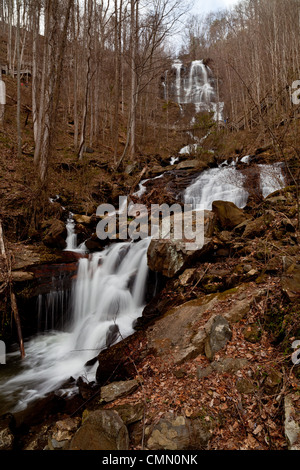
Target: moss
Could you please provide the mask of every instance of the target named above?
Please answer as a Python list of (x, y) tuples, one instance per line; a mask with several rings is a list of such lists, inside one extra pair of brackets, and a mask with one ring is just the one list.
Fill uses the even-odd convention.
[(233, 287), (235, 288), (232, 288), (223, 292), (218, 294), (218, 298), (221, 300), (225, 299), (228, 295), (231, 295), (237, 292), (238, 292), (238, 287)]

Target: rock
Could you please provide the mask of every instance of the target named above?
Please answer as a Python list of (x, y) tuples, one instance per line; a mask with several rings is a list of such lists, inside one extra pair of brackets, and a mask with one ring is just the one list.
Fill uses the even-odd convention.
[(25, 282), (33, 280), (35, 276), (34, 277), (34, 273), (30, 272), (17, 271), (13, 271), (12, 274), (12, 281), (15, 282)]
[(56, 441), (56, 442), (69, 441), (71, 440), (78, 427), (80, 423), (80, 419), (78, 418), (66, 418), (66, 419), (56, 422), (53, 434), (52, 435), (52, 439)]
[(267, 393), (272, 394), (276, 393), (276, 392), (279, 388), (282, 382), (282, 374), (279, 372), (275, 370), (271, 370), (268, 374), (264, 382), (264, 387)]
[(163, 240), (165, 239), (155, 240), (152, 239), (149, 246), (147, 255), (149, 268), (153, 271), (161, 273), (165, 276), (171, 278), (191, 265), (193, 261), (207, 255), (213, 248), (212, 239), (205, 239), (204, 244), (199, 245), (198, 249), (194, 250), (190, 250), (186, 248), (186, 242), (179, 240)]
[(195, 159), (193, 160), (186, 160), (181, 162), (176, 165), (176, 169), (178, 170), (187, 169), (193, 168), (191, 169), (203, 169), (207, 166), (202, 162), (199, 160)]
[(134, 379), (134, 380), (114, 382), (108, 385), (101, 388), (101, 399), (106, 402), (111, 402), (119, 398), (124, 397), (134, 392), (139, 386), (139, 382)]
[(128, 403), (114, 407), (113, 410), (117, 412), (120, 416), (125, 425), (127, 426), (142, 420), (144, 416), (144, 410), (145, 406), (143, 402), (139, 402), (141, 403), (134, 404)]
[(244, 394), (251, 394), (255, 392), (255, 387), (253, 383), (248, 379), (242, 378), (240, 378), (237, 380), (236, 387), (239, 393)]
[(266, 228), (265, 218), (266, 217), (262, 216), (258, 218), (248, 222), (244, 231), (243, 236), (245, 238), (253, 238), (265, 232)]
[[(207, 255), (213, 248), (211, 237), (215, 227), (216, 221), (216, 217), (211, 211), (203, 211), (200, 216), (199, 227), (195, 226), (196, 222), (194, 216), (192, 220), (192, 229), (195, 233), (197, 228), (197, 238), (199, 235), (199, 242), (189, 244), (187, 239), (174, 239), (174, 227), (182, 227), (183, 220), (186, 227), (189, 222), (189, 219), (184, 218), (181, 212), (171, 216), (170, 224), (167, 224), (163, 229), (159, 239), (152, 239), (148, 249), (148, 266), (152, 271), (161, 273), (165, 276), (170, 278), (187, 268), (196, 260), (198, 260)], [(195, 214), (195, 210), (188, 213), (191, 217)], [(184, 213), (186, 218), (187, 213)]]
[[(44, 246), (35, 246), (25, 245), (21, 243), (9, 244), (9, 248), (13, 255), (12, 262), (12, 267), (13, 271), (20, 273), (34, 266), (50, 263), (61, 262), (61, 255), (57, 253), (52, 253), (51, 250)], [(15, 275), (19, 277), (19, 274)]]
[(112, 382), (121, 381), (132, 379), (136, 376), (136, 370), (135, 365), (138, 365), (141, 360), (145, 357), (146, 351), (144, 344), (145, 339), (143, 331), (139, 331), (133, 335), (115, 344), (109, 348), (102, 351), (98, 356), (98, 365), (96, 373), (96, 380), (99, 385), (105, 385)]
[(104, 247), (107, 243), (105, 240), (100, 240), (95, 232), (92, 236), (85, 241), (85, 245), (87, 249), (91, 252), (93, 252), (102, 251)]
[(293, 301), (300, 297), (300, 265), (293, 264), (293, 265), (288, 268), (285, 274), (282, 278), (281, 282), (283, 291), (291, 301)]
[(1, 429), (0, 430), (0, 450), (13, 450), (14, 438), (14, 436), (10, 430), (9, 427), (5, 427)]
[(227, 373), (233, 374), (242, 369), (248, 365), (248, 360), (241, 358), (231, 358), (227, 357), (213, 362), (205, 368), (197, 368), (197, 378), (200, 379), (205, 377), (209, 375), (214, 372), (222, 374)]
[(227, 231), (222, 231), (219, 235), (219, 239), (224, 243), (230, 243), (232, 240), (232, 236), (231, 232)]
[(162, 418), (161, 418), (159, 422), (151, 428), (146, 428), (145, 432), (147, 440), (146, 443), (147, 449), (152, 450), (167, 450), (176, 451), (205, 449), (212, 435), (211, 425), (200, 418), (194, 419), (189, 419), (183, 416), (174, 416), (173, 414), (169, 414)]
[(232, 332), (229, 325), (228, 321), (221, 315), (217, 315), (213, 320), (211, 329), (210, 334), (205, 344), (205, 354), (209, 360), (213, 360), (215, 354), (222, 349), (223, 349), (232, 336)]
[(285, 420), (285, 435), (287, 439), (289, 447), (289, 450), (300, 450), (300, 415), (299, 408), (300, 410), (299, 397), (295, 394), (290, 394), (285, 396), (284, 404)]
[(243, 210), (238, 208), (236, 205), (231, 202), (223, 201), (214, 201), (212, 205), (212, 210), (217, 216), (221, 226), (224, 229), (232, 229), (236, 227), (246, 221), (248, 217)]
[(256, 343), (260, 341), (262, 334), (261, 329), (258, 324), (254, 324), (246, 327), (243, 332), (244, 336), (244, 337), (248, 342), (252, 343)]
[(67, 232), (66, 226), (63, 221), (57, 219), (53, 219), (50, 226), (46, 231), (45, 235), (43, 239), (43, 243), (48, 247), (53, 248), (65, 249), (66, 248), (66, 244)]
[(109, 451), (116, 450), (129, 450), (129, 438), (127, 428), (116, 411), (108, 410), (98, 410), (90, 413), (76, 433), (71, 442), (70, 446), (70, 450), (105, 450)]
[(179, 281), (181, 285), (185, 287), (189, 285), (193, 280), (196, 272), (196, 269), (190, 268), (191, 269), (186, 269), (179, 277)]
[(147, 328), (146, 334), (149, 349), (152, 349), (155, 354), (164, 360), (179, 365), (187, 360), (192, 359), (205, 352), (205, 342), (210, 333), (214, 319), (217, 315), (215, 311), (219, 312), (221, 306), (223, 316), (229, 323), (233, 323), (242, 319), (249, 311), (253, 302), (260, 299), (265, 293), (265, 289), (255, 285), (249, 286), (246, 284), (222, 293), (212, 294), (200, 297), (168, 310), (163, 317), (156, 319), (155, 323)]

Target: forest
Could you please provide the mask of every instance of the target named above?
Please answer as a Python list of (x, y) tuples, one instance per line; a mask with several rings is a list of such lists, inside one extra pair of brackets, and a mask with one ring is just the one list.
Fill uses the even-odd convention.
[[(175, 0), (0, 0), (0, 441), (0, 450), (179, 450), (300, 450), (299, 389), (300, 300), (299, 207), (300, 151), (300, 0), (240, 0), (231, 7), (205, 13), (190, 2)], [(150, 209), (155, 205), (171, 219), (163, 238), (147, 237), (139, 241), (126, 238), (135, 217), (145, 208), (151, 225), (155, 221)], [(203, 210), (203, 242), (191, 251), (186, 240), (174, 237), (176, 219), (175, 206), (185, 210), (189, 203), (192, 216)], [(101, 213), (100, 206), (112, 208), (116, 232), (100, 238), (96, 227), (105, 226), (110, 208)]]

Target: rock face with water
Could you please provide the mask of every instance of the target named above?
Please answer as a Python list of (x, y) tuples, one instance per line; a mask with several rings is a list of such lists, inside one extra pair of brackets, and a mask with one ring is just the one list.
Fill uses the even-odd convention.
[[(172, 99), (180, 105), (181, 109), (185, 109), (190, 105), (194, 106), (194, 112), (209, 111), (213, 111), (215, 121), (222, 120), (222, 113), (224, 104), (217, 102), (216, 90), (214, 80), (210, 68), (204, 64), (203, 60), (196, 60), (187, 65), (179, 61), (174, 62), (172, 67), (171, 74), (167, 74), (163, 83), (164, 87), (164, 96), (166, 100)], [(172, 74), (172, 79), (169, 78)]]

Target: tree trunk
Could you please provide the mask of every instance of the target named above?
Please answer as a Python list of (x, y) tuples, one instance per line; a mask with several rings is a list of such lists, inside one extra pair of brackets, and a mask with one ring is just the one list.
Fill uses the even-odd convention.
[(89, 90), (91, 78), (91, 32), (92, 20), (93, 4), (92, 0), (88, 0), (87, 14), (88, 18), (87, 23), (88, 21), (87, 32), (87, 49), (86, 72), (86, 82), (84, 103), (83, 112), (82, 125), (80, 143), (78, 155), (79, 160), (82, 160), (83, 156), (84, 148), (86, 137), (87, 118), (88, 106)]

